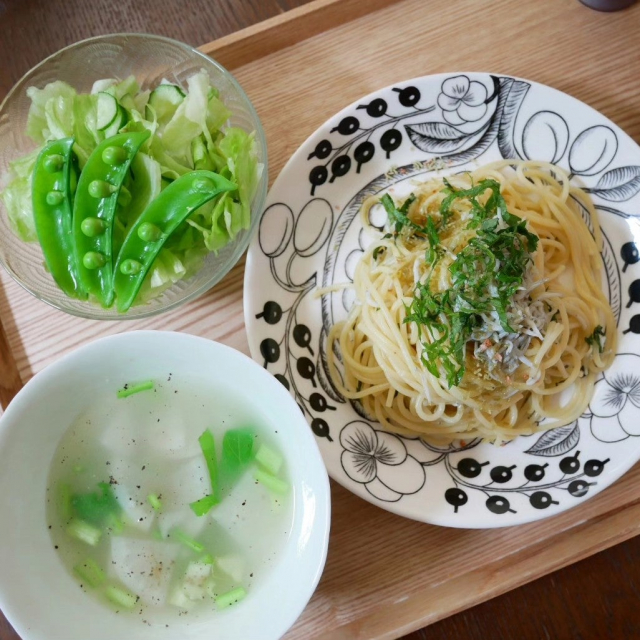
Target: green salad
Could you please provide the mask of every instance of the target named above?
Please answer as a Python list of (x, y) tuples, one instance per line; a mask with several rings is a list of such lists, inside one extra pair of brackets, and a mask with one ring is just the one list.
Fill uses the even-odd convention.
[(164, 81), (152, 90), (142, 90), (134, 78), (97, 80), (89, 94), (79, 93), (65, 82), (55, 81), (40, 89), (31, 86), (26, 92), (31, 100), (26, 132), (40, 147), (10, 164), (10, 182), (1, 194), (13, 232), (24, 242), (40, 242), (47, 269), (60, 288), (69, 296), (89, 300), (108, 308), (115, 304), (120, 312), (155, 297), (179, 280), (190, 277), (200, 269), (207, 254), (220, 250), (250, 225), (251, 202), (263, 170), (255, 150), (254, 133), (227, 125), (231, 114), (204, 70), (187, 79), (187, 90)]

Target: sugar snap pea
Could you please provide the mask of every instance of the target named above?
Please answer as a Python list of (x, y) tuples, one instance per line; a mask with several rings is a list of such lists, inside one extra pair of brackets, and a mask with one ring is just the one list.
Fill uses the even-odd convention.
[(47, 267), (54, 280), (63, 292), (70, 297), (87, 298), (79, 282), (77, 264), (74, 255), (72, 237), (72, 209), (73, 191), (77, 183), (72, 150), (75, 140), (70, 137), (49, 142), (40, 152), (35, 165), (32, 182), (32, 197), (34, 220), (38, 237)]
[(117, 307), (120, 312), (126, 312), (132, 305), (149, 270), (165, 242), (181, 223), (196, 209), (223, 192), (236, 190), (237, 186), (225, 178), (213, 172), (200, 170), (181, 176), (165, 188), (160, 194), (144, 211), (128, 232), (117, 259), (114, 271), (114, 290), (116, 295)]
[(132, 160), (149, 135), (149, 131), (117, 134), (105, 140), (96, 147), (89, 158), (80, 176), (73, 208), (73, 237), (80, 284), (89, 294), (93, 295), (102, 306), (110, 307), (114, 300), (113, 282), (113, 231), (115, 212), (119, 202), (124, 203), (130, 196), (123, 185)]

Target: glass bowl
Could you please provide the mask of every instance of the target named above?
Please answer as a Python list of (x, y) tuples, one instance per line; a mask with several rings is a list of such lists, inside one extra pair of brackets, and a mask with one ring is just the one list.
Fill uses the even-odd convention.
[(232, 114), (228, 124), (255, 132), (255, 144), (259, 162), (265, 166), (252, 202), (250, 228), (239, 233), (234, 240), (217, 253), (208, 254), (200, 271), (192, 277), (178, 282), (156, 298), (132, 308), (125, 314), (119, 314), (115, 308), (105, 309), (91, 302), (69, 298), (60, 290), (44, 267), (42, 252), (38, 243), (24, 243), (10, 228), (7, 212), (0, 199), (0, 262), (18, 283), (37, 298), (62, 311), (85, 318), (107, 320), (135, 319), (155, 315), (174, 308), (199, 296), (220, 281), (237, 262), (245, 251), (256, 228), (265, 201), (267, 188), (267, 152), (264, 132), (256, 111), (245, 93), (233, 76), (214, 60), (186, 44), (163, 37), (145, 34), (113, 34), (80, 41), (61, 50), (47, 58), (32, 69), (14, 86), (0, 106), (0, 191), (9, 180), (9, 163), (31, 152), (38, 146), (25, 134), (30, 101), (25, 91), (31, 86), (41, 88), (51, 81), (60, 80), (72, 85), (78, 92), (89, 92), (95, 80), (103, 78), (135, 76), (142, 89), (153, 88), (164, 79), (185, 87), (187, 78), (202, 69), (206, 71)]

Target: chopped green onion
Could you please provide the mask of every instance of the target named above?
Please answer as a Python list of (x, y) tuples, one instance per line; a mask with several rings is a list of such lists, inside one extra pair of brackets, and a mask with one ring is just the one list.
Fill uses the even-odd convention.
[(152, 507), (156, 512), (160, 512), (162, 508), (162, 504), (158, 496), (157, 495), (152, 493), (147, 496), (148, 501)]
[(69, 524), (67, 528), (67, 534), (91, 546), (96, 546), (100, 540), (102, 533), (99, 529), (86, 522), (80, 520), (74, 519)]
[(126, 524), (124, 520), (116, 515), (115, 513), (111, 513), (107, 518), (105, 525), (106, 529), (113, 535), (120, 535), (124, 530)]
[(154, 539), (162, 541), (164, 538), (160, 529), (155, 529), (152, 534), (152, 536)]
[(73, 567), (74, 572), (87, 584), (91, 587), (99, 587), (106, 579), (106, 575), (97, 563), (91, 558), (87, 558), (86, 560)]
[(130, 592), (114, 585), (110, 585), (105, 590), (105, 594), (108, 599), (115, 604), (123, 607), (127, 609), (133, 609), (135, 606), (139, 598)]
[(189, 505), (195, 515), (200, 517), (207, 514), (211, 509), (214, 506), (219, 503), (219, 500), (212, 495), (208, 495), (198, 500), (193, 502)]
[(197, 553), (201, 553), (205, 550), (204, 545), (186, 535), (186, 534), (179, 530), (175, 530), (170, 534), (173, 536), (180, 542)]
[(270, 473), (275, 476), (280, 470), (283, 462), (283, 458), (278, 452), (263, 444), (261, 444), (255, 457), (256, 461)]
[(117, 397), (120, 399), (126, 398), (141, 392), (149, 390), (153, 390), (155, 385), (153, 381), (149, 380), (135, 385), (125, 385), (125, 387), (117, 392)]
[(261, 469), (257, 468), (254, 472), (254, 478), (272, 492), (278, 494), (287, 494), (290, 485), (286, 482)]
[(199, 563), (204, 564), (212, 565), (214, 563), (214, 559), (212, 555), (209, 553), (207, 553), (198, 560)]
[(210, 430), (206, 429), (199, 438), (199, 443), (206, 462), (210, 478), (212, 490), (211, 494), (218, 504), (220, 500), (220, 491), (218, 467), (214, 437)]
[(224, 608), (234, 604), (240, 601), (245, 598), (247, 594), (246, 590), (242, 587), (239, 587), (219, 596), (215, 600), (216, 606), (219, 608)]

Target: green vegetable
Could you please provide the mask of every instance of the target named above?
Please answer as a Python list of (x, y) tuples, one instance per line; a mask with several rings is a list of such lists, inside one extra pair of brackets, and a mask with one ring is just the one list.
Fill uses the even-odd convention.
[(245, 598), (247, 594), (246, 590), (242, 587), (238, 587), (226, 593), (219, 596), (215, 600), (216, 606), (221, 609), (232, 605), (240, 601)]
[(41, 149), (40, 148), (32, 153), (8, 164), (10, 181), (0, 195), (6, 209), (10, 226), (13, 232), (24, 242), (34, 242), (38, 240), (33, 214), (32, 201), (32, 178), (35, 165)]
[(26, 92), (32, 103), (29, 112), (27, 122), (27, 133), (36, 143), (41, 144), (51, 140), (69, 137), (73, 136), (73, 106), (76, 95), (76, 91), (69, 85), (61, 81), (56, 81), (46, 85), (42, 90), (35, 87), (29, 87)]
[(119, 82), (115, 81), (108, 81), (110, 82), (109, 86), (102, 89), (114, 96), (120, 103), (124, 101), (127, 96), (130, 97), (134, 96), (138, 93), (140, 89), (135, 76), (131, 75)]
[(47, 143), (40, 154), (35, 166), (32, 182), (32, 202), (34, 219), (38, 236), (48, 270), (60, 288), (70, 297), (87, 298), (79, 285), (78, 270), (73, 249), (72, 234), (72, 173), (74, 172), (72, 150), (74, 138), (65, 138)]
[[(242, 230), (249, 228), (251, 204), (262, 170), (257, 158), (254, 135), (228, 125), (231, 113), (220, 99), (206, 72), (202, 71), (187, 79), (188, 93), (178, 86), (163, 84), (150, 91), (141, 91), (133, 75), (122, 81), (107, 79), (95, 81), (91, 94), (80, 94), (63, 82), (53, 82), (42, 88), (31, 87), (28, 91), (31, 102), (27, 126), (28, 134), (40, 145), (57, 139), (74, 138), (73, 150), (81, 175), (80, 203), (73, 217), (73, 242), (80, 246), (74, 253), (80, 284), (94, 300), (105, 306), (111, 305), (114, 296), (109, 290), (114, 263), (130, 229), (158, 195), (180, 177), (196, 170), (215, 172), (234, 185), (191, 210), (153, 256), (152, 263), (142, 276), (136, 301), (142, 303), (157, 296), (178, 281), (190, 277), (201, 268), (207, 253), (220, 250)], [(32, 173), (39, 150), (10, 165), (8, 184), (0, 196), (4, 203), (12, 231), (26, 242), (37, 240), (32, 204)], [(83, 179), (89, 158), (98, 147), (124, 133), (147, 135), (128, 171), (113, 182), (101, 175)], [(90, 196), (99, 202), (105, 215), (89, 211)], [(88, 240), (76, 235), (84, 231)], [(115, 155), (108, 162), (116, 163)]]
[[(80, 176), (74, 203), (73, 218), (73, 235), (80, 283), (83, 289), (94, 296), (102, 306), (109, 307), (113, 302), (114, 293), (113, 284), (113, 252), (112, 248), (114, 217), (122, 185), (134, 156), (149, 134), (145, 132), (119, 134), (99, 144), (92, 153)], [(83, 223), (88, 219), (104, 222), (104, 232), (99, 235), (87, 235)], [(119, 156), (114, 150), (125, 152)]]
[(208, 553), (198, 559), (198, 563), (204, 564), (211, 565), (214, 563), (214, 559), (212, 555)]
[(67, 534), (91, 546), (96, 546), (100, 540), (102, 533), (100, 529), (88, 523), (81, 520), (73, 519), (66, 528)]
[(223, 223), (229, 240), (234, 238), (240, 230), (249, 228), (251, 202), (259, 181), (261, 170), (258, 166), (254, 145), (254, 136), (239, 128), (231, 127), (225, 131), (224, 135), (217, 146), (217, 150), (225, 160), (229, 173), (229, 179), (238, 185), (239, 206), (236, 200), (228, 196), (222, 213), (218, 212), (214, 216), (216, 225), (211, 228), (212, 235), (209, 239), (208, 247), (216, 245), (222, 240), (217, 235), (221, 231)]
[(424, 229), (409, 219), (407, 214), (411, 204), (415, 201), (415, 197), (412, 193), (398, 209), (393, 200), (389, 194), (385, 194), (381, 197), (380, 201), (388, 215), (390, 221), (393, 225), (394, 231), (396, 234), (401, 232), (406, 228), (425, 236)]
[(113, 95), (105, 92), (99, 92), (97, 95), (97, 104), (96, 127), (99, 131), (103, 131), (106, 129), (115, 121), (118, 114), (119, 104)]
[(175, 113), (178, 107), (183, 101), (185, 97), (185, 93), (180, 87), (170, 84), (161, 84), (150, 93), (148, 105), (154, 109), (157, 120), (160, 125), (168, 123)]
[(170, 535), (181, 543), (194, 551), (198, 553), (202, 553), (205, 548), (202, 544), (190, 537), (183, 532), (176, 529)]
[(117, 399), (123, 399), (142, 392), (154, 389), (155, 385), (154, 381), (150, 380), (133, 385), (125, 385), (125, 387), (117, 392)]
[(200, 517), (207, 514), (213, 507), (221, 501), (213, 495), (208, 495), (198, 500), (193, 502), (189, 505), (192, 510), (196, 516)]
[(232, 472), (236, 472), (242, 470), (254, 458), (254, 451), (255, 433), (247, 429), (234, 429), (226, 432), (223, 439), (222, 456), (222, 461), (226, 469)]
[(106, 581), (106, 575), (97, 563), (91, 558), (87, 558), (87, 559), (73, 567), (74, 572), (78, 575), (83, 582), (94, 588), (101, 586)]
[(208, 428), (199, 438), (199, 442), (208, 470), (212, 489), (211, 494), (216, 504), (220, 502), (220, 493), (219, 474), (215, 442), (214, 436)]
[[(513, 333), (513, 329), (509, 324), (507, 311), (515, 293), (522, 285), (526, 269), (538, 244), (538, 237), (526, 229), (526, 221), (508, 212), (498, 181), (486, 179), (470, 189), (456, 190), (446, 181), (446, 196), (441, 204), (440, 211), (443, 227), (452, 215), (451, 208), (456, 200), (465, 199), (471, 204), (471, 220), (466, 228), (476, 229), (477, 233), (459, 253), (449, 267), (453, 287), (442, 292), (432, 292), (431, 287), (431, 276), (416, 286), (413, 299), (404, 322), (415, 322), (431, 340), (422, 339), (422, 362), (432, 375), (439, 376), (441, 366), (445, 373), (449, 387), (459, 385), (466, 370), (466, 345), (482, 313), (496, 313), (505, 332)], [(438, 247), (439, 239), (433, 221), (429, 218), (426, 227), (419, 228), (430, 243), (425, 260), (432, 270), (439, 258)], [(491, 194), (483, 205), (477, 198), (488, 190)], [(400, 217), (394, 212), (389, 219), (397, 225)]]
[(211, 130), (218, 130), (227, 121), (231, 114), (222, 103), (215, 97), (209, 98), (208, 94), (210, 86), (209, 76), (204, 70), (193, 75), (187, 80), (188, 90), (187, 95), (177, 108), (173, 116), (166, 126), (162, 135), (162, 142), (168, 152), (177, 157), (188, 157), (192, 140), (202, 134), (211, 145), (214, 145)]
[(263, 444), (261, 444), (255, 457), (257, 463), (274, 476), (278, 474), (282, 466), (283, 460), (282, 456), (278, 452)]
[(258, 468), (254, 469), (254, 478), (273, 493), (283, 495), (287, 493), (289, 489), (289, 484), (286, 482), (263, 470)]
[[(103, 131), (105, 139), (111, 138), (120, 132), (125, 130), (125, 124), (127, 121), (127, 115), (125, 110), (119, 105), (117, 105), (117, 109), (112, 121)], [(132, 129), (132, 131), (137, 131), (144, 132), (144, 128), (136, 129)]]
[(104, 524), (104, 528), (113, 535), (120, 535), (124, 531), (126, 523), (125, 522), (118, 512), (114, 511), (107, 516)]
[(104, 592), (106, 597), (113, 603), (126, 609), (133, 609), (139, 600), (139, 597), (124, 589), (114, 585), (110, 585), (106, 587)]
[(120, 506), (109, 483), (101, 482), (98, 485), (98, 491), (94, 493), (72, 495), (71, 500), (71, 504), (74, 514), (83, 521), (102, 528), (112, 515), (118, 516), (121, 510)]
[(601, 325), (597, 325), (592, 334), (585, 339), (588, 345), (593, 347), (597, 347), (599, 353), (603, 353), (604, 349), (604, 343), (606, 336), (606, 331)]
[(195, 210), (224, 191), (230, 191), (236, 188), (234, 184), (217, 174), (205, 171), (195, 171), (178, 179), (171, 184), (148, 206), (129, 231), (117, 259), (115, 270), (114, 285), (119, 312), (125, 312), (130, 308), (139, 292), (145, 278), (162, 247), (182, 222)]
[(146, 497), (148, 501), (152, 507), (156, 512), (160, 512), (162, 509), (162, 504), (159, 498), (156, 494), (150, 494)]

